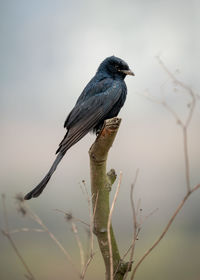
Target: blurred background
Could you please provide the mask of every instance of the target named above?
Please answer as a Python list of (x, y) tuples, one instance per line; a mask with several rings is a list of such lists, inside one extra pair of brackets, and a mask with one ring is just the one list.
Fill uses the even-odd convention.
[[(174, 0), (92, 1), (45, 0), (41, 1), (9, 0), (1, 0), (0, 5), (0, 33), (1, 37), (0, 52), (1, 70), (0, 79), (0, 119), (1, 133), (0, 144), (1, 164), (0, 173), (1, 179), (0, 192), (6, 195), (9, 224), (11, 229), (26, 227), (38, 229), (38, 225), (16, 212), (17, 205), (14, 198), (17, 193), (27, 193), (39, 182), (48, 170), (54, 159), (56, 150), (65, 133), (63, 126), (64, 121), (85, 86), (95, 73), (102, 60), (108, 56), (114, 55), (124, 59), (135, 73), (135, 77), (127, 77), (128, 96), (125, 105), (120, 113), (122, 123), (115, 142), (109, 154), (108, 169), (115, 168), (117, 173), (123, 171), (123, 180), (113, 216), (113, 224), (121, 254), (125, 253), (132, 239), (132, 217), (129, 194), (136, 171), (139, 167), (139, 175), (135, 190), (135, 198), (136, 204), (141, 198), (142, 218), (158, 208), (143, 225), (135, 251), (135, 261), (139, 258), (158, 236), (183, 197), (186, 189), (182, 130), (173, 117), (164, 107), (141, 96), (146, 92), (159, 99), (164, 98), (184, 121), (187, 116), (190, 99), (185, 91), (173, 84), (156, 59), (159, 55), (168, 68), (179, 79), (192, 88), (195, 93), (199, 93), (200, 86), (199, 71), (199, 58), (200, 41), (199, 37), (200, 9), (199, 1)], [(78, 268), (80, 264), (78, 249), (70, 225), (56, 209), (71, 211), (73, 215), (86, 221), (89, 220), (87, 201), (81, 190), (80, 185), (83, 179), (90, 190), (89, 160), (88, 151), (95, 138), (94, 134), (90, 134), (69, 150), (42, 195), (38, 198), (27, 202), (71, 254)], [(164, 239), (140, 267), (136, 276), (137, 280), (150, 279), (163, 279), (200, 280), (199, 260), (200, 256), (200, 190), (191, 196)], [(49, 280), (58, 279), (78, 279), (72, 267), (46, 233), (25, 232), (12, 235), (16, 244), (37, 279)], [(188, 130), (188, 137), (191, 185), (200, 184), (200, 148), (200, 119), (199, 100), (197, 100), (196, 107), (191, 124)], [(0, 234), (0, 279), (21, 280), (24, 274), (24, 270), (6, 238)], [(95, 256), (85, 279), (104, 279), (104, 265), (95, 243)], [(79, 226), (82, 242), (87, 248), (87, 236), (81, 226)], [(4, 228), (1, 203), (0, 227)]]

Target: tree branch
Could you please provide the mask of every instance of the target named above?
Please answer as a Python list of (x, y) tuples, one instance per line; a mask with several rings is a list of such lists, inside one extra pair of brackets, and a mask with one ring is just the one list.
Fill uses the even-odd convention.
[(177, 122), (181, 126), (183, 133), (183, 143), (184, 151), (185, 173), (185, 177), (186, 181), (187, 191), (184, 197), (172, 215), (167, 224), (158, 238), (139, 260), (136, 264), (134, 268), (131, 276), (131, 280), (133, 280), (135, 276), (136, 272), (140, 265), (144, 260), (150, 253), (159, 243), (166, 234), (177, 215), (181, 210), (187, 200), (191, 194), (200, 188), (200, 184), (196, 185), (195, 187), (191, 188), (190, 177), (190, 166), (189, 162), (188, 143), (188, 128), (192, 119), (196, 103), (196, 96), (191, 88), (187, 85), (181, 81), (176, 78), (174, 74), (170, 71), (168, 69), (161, 59), (157, 57), (159, 63), (163, 69), (171, 79), (173, 83), (177, 85), (181, 88), (185, 90), (188, 95), (191, 99), (190, 103), (188, 105), (189, 110), (186, 117), (186, 121), (182, 120), (166, 101), (162, 100), (159, 100), (148, 95), (145, 96), (152, 101), (158, 103), (162, 105), (173, 115)]
[[(92, 196), (93, 210), (96, 206), (96, 212), (94, 218), (94, 231), (97, 237), (99, 245), (104, 261), (106, 269), (106, 279), (110, 280), (110, 273), (111, 269), (110, 260), (110, 256), (108, 234), (107, 228), (110, 211), (109, 202), (109, 195), (112, 185), (116, 178), (115, 170), (111, 169), (106, 175), (106, 163), (108, 155), (109, 149), (111, 148), (120, 125), (121, 119), (117, 118), (112, 119), (106, 120), (104, 127), (91, 147), (89, 152), (90, 158), (91, 187)], [(123, 275), (126, 273), (127, 264), (123, 263), (119, 264), (121, 260), (118, 248), (112, 227), (110, 224), (110, 234), (112, 253), (112, 258), (113, 272), (117, 269), (117, 273), (113, 277), (114, 280), (118, 280), (123, 279)], [(98, 196), (98, 200), (96, 200), (97, 194)]]
[(2, 195), (3, 213), (5, 226), (5, 230), (3, 229), (1, 230), (3, 235), (8, 239), (14, 251), (24, 267), (27, 273), (27, 275), (25, 275), (26, 278), (30, 280), (35, 280), (35, 278), (26, 262), (25, 261), (18, 249), (10, 233), (9, 227), (7, 214), (7, 210), (5, 200), (5, 195)]
[(140, 265), (144, 260), (150, 253), (159, 243), (165, 235), (173, 222), (177, 215), (180, 211), (191, 194), (196, 191), (196, 190), (200, 188), (200, 184), (198, 185), (197, 185), (190, 190), (190, 192), (187, 192), (183, 199), (178, 206), (167, 224), (160, 236), (158, 238), (153, 244), (145, 253), (138, 262), (135, 266), (132, 273), (131, 278), (131, 280), (133, 280), (136, 272), (138, 268)]

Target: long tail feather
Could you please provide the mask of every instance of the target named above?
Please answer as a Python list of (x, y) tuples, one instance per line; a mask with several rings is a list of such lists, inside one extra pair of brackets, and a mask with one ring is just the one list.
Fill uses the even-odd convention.
[(28, 200), (34, 197), (38, 197), (43, 191), (57, 167), (57, 165), (58, 165), (65, 154), (66, 153), (59, 153), (56, 158), (51, 167), (49, 171), (45, 177), (43, 179), (32, 191), (25, 195), (24, 199), (27, 200)]

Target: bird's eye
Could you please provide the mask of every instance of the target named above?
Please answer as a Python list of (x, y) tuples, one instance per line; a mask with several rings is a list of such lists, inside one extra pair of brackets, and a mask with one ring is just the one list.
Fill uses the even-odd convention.
[(118, 71), (120, 69), (119, 65), (115, 65), (115, 67)]

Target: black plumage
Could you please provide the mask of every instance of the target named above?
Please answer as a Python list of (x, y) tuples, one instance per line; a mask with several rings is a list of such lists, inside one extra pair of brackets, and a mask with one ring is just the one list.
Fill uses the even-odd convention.
[(60, 144), (56, 152), (57, 156), (52, 166), (47, 174), (39, 184), (23, 198), (27, 200), (40, 195), (47, 184), (59, 163), (69, 148), (79, 141), (82, 138), (90, 131), (98, 133), (101, 129), (105, 120), (117, 116), (125, 101), (127, 92), (127, 88), (124, 79), (127, 75), (134, 75), (132, 71), (129, 68), (128, 64), (121, 59), (114, 56), (112, 56), (105, 59), (100, 65), (95, 75), (87, 85), (79, 97), (74, 107), (68, 116), (64, 124), (64, 128), (66, 128), (67, 132)]

